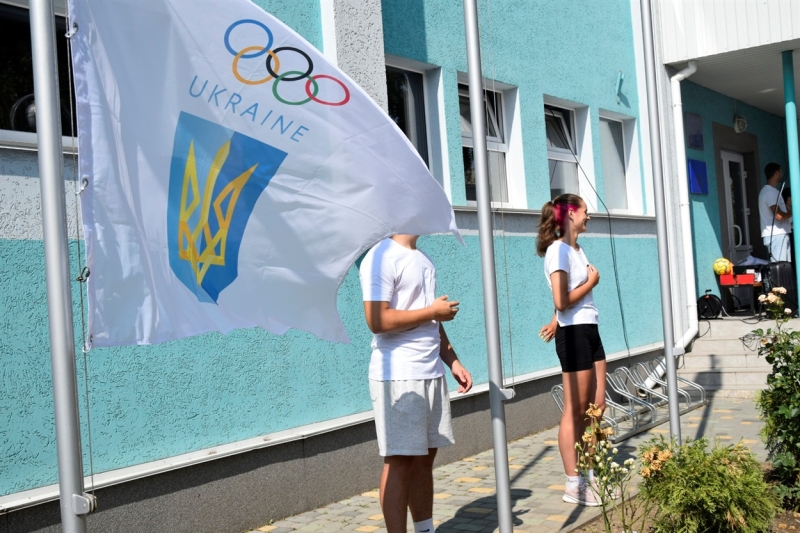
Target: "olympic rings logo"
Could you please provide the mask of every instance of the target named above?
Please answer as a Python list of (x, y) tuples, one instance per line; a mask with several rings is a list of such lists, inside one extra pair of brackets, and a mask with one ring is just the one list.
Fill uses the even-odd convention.
[[(234, 57), (232, 64), (232, 71), (237, 80), (247, 85), (260, 85), (274, 80), (272, 87), (273, 95), (278, 101), (287, 105), (303, 105), (311, 101), (328, 106), (341, 106), (347, 104), (350, 99), (350, 92), (347, 86), (340, 80), (332, 76), (325, 74), (312, 75), (314, 65), (310, 56), (301, 49), (287, 46), (272, 49), (273, 41), (273, 35), (269, 28), (261, 22), (253, 19), (242, 19), (231, 24), (225, 32), (224, 41), (225, 47)], [(230, 36), (234, 29), (245, 24), (255, 25), (263, 30), (267, 38), (266, 46), (253, 45), (245, 47), (238, 51), (233, 48), (230, 42)], [(266, 55), (265, 63), (266, 69), (269, 75), (261, 79), (251, 80), (244, 78), (239, 71), (239, 60), (244, 59), (252, 59)], [(279, 85), (283, 82), (295, 82), (305, 80), (305, 91), (307, 98), (296, 101), (291, 101), (284, 98), (279, 94)], [(339, 101), (328, 101), (318, 98), (319, 90), (319, 83), (321, 79), (331, 80), (340, 86), (344, 92), (344, 97)], [(281, 72), (281, 63), (278, 53), (284, 53), (291, 52), (300, 56), (307, 62), (307, 67), (304, 71), (292, 70)]]

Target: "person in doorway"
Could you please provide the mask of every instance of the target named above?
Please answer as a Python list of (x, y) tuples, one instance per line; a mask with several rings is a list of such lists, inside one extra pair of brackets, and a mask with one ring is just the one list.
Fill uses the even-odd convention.
[(769, 256), (768, 262), (790, 261), (791, 255), (788, 233), (791, 231), (792, 213), (780, 195), (779, 186), (782, 176), (781, 167), (778, 163), (771, 162), (766, 165), (764, 170), (767, 182), (759, 193), (758, 204), (761, 227), (761, 235)]
[(418, 235), (396, 235), (380, 242), (367, 253), (359, 267), (367, 325), (374, 334), (369, 374), (371, 399), (374, 407), (379, 453), (385, 458), (380, 483), (380, 502), (388, 533), (406, 533), (407, 512), (410, 508), (416, 533), (433, 533), (433, 464), (437, 449), (454, 444), (447, 384), (444, 375), (444, 365), (448, 366), (459, 387), (457, 392), (464, 393), (472, 388), (472, 377), (459, 361), (441, 323), (454, 319), (458, 311), (458, 301), (449, 301), (447, 296), (436, 297), (436, 270), (430, 258), (416, 247)]
[(537, 254), (545, 258), (545, 274), (553, 296), (555, 311), (551, 322), (540, 329), (540, 336), (547, 342), (556, 338), (556, 351), (561, 364), (564, 399), (564, 408), (558, 434), (558, 443), (567, 479), (562, 499), (566, 502), (589, 506), (599, 506), (599, 500), (591, 488), (593, 473), (589, 472), (589, 480), (578, 475), (576, 442), (580, 442), (588, 425), (586, 413), (590, 403), (594, 403), (604, 412), (605, 405), (606, 362), (604, 349), (598, 330), (598, 312), (591, 292), (601, 279), (597, 269), (589, 263), (583, 249), (578, 243), (578, 236), (585, 231), (590, 219), (585, 202), (578, 195), (562, 194), (543, 206), (537, 240)]

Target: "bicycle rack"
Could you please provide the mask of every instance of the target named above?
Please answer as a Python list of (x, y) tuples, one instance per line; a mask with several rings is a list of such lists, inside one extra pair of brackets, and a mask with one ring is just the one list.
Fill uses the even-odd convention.
[[(618, 443), (670, 420), (668, 410), (664, 409), (670, 401), (664, 392), (667, 388), (666, 382), (659, 377), (665, 370), (665, 363), (662, 357), (648, 361), (636, 363), (632, 368), (620, 367), (607, 375), (606, 410), (602, 420), (614, 429), (614, 435), (609, 439), (614, 443)], [(708, 403), (705, 389), (700, 385), (684, 378), (678, 378), (678, 382), (686, 388), (678, 388), (679, 408), (683, 402), (684, 407), (678, 410), (681, 416)], [(556, 385), (551, 388), (551, 395), (562, 413), (564, 409), (563, 389), (562, 385)], [(648, 379), (661, 386), (661, 391), (649, 389), (645, 383)], [(687, 387), (699, 393), (699, 399), (695, 400)]]

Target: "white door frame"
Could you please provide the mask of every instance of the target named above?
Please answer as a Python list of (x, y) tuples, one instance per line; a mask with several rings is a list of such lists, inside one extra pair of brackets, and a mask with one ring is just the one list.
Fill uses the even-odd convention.
[[(751, 211), (747, 204), (747, 194), (746, 183), (747, 175), (744, 165), (744, 158), (742, 154), (720, 150), (720, 157), (723, 168), (726, 219), (729, 239), (728, 249), (724, 251), (734, 263), (747, 257), (752, 251), (752, 245), (749, 232), (749, 219)], [(742, 227), (734, 223), (732, 187), (738, 187), (742, 204), (739, 208), (744, 210), (745, 222)], [(737, 183), (732, 183), (733, 179), (730, 172), (730, 163), (738, 163), (740, 170), (740, 176)]]

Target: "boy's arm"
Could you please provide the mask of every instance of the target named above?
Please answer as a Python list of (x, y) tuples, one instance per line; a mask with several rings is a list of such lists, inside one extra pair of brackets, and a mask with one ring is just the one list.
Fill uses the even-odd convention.
[(378, 334), (399, 332), (409, 330), (433, 320), (441, 322), (452, 320), (458, 311), (458, 301), (448, 301), (446, 295), (436, 299), (431, 306), (422, 309), (412, 310), (399, 310), (389, 308), (389, 302), (379, 301), (364, 301), (365, 316), (368, 326), (373, 333)]
[(451, 370), (453, 376), (459, 384), (458, 393), (466, 393), (472, 388), (472, 378), (470, 373), (461, 364), (453, 348), (441, 323), (440, 322), (439, 329), (441, 341), (440, 356), (442, 360)]

